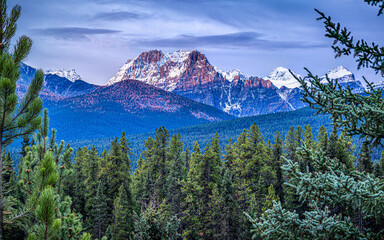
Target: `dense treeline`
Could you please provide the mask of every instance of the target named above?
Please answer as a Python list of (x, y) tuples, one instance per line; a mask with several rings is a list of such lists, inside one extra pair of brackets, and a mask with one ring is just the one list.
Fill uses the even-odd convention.
[[(174, 129), (169, 129), (169, 133), (172, 135), (179, 133), (182, 135), (184, 145), (192, 150), (194, 142), (198, 142), (202, 147), (209, 143), (216, 133), (219, 135), (219, 145), (223, 151), (229, 139), (234, 139), (241, 134), (244, 128), (248, 128), (255, 122), (263, 134), (266, 141), (270, 140), (273, 141), (275, 134), (278, 130), (284, 139), (291, 126), (310, 125), (313, 129), (313, 134), (317, 136), (320, 126), (324, 126), (328, 132), (332, 132), (332, 121), (330, 115), (314, 115), (316, 111), (308, 107), (294, 111), (263, 115), (218, 122)], [(156, 132), (128, 135), (133, 154), (131, 157), (133, 171), (137, 167), (136, 163), (140, 157), (141, 152), (145, 149), (145, 140), (149, 137), (155, 138)], [(110, 148), (110, 142), (115, 138), (103, 138), (101, 139), (91, 139), (87, 140), (67, 141), (76, 150), (85, 146), (91, 148), (93, 144), (99, 152)], [(364, 140), (357, 137), (352, 137), (352, 143), (356, 146), (353, 154), (357, 157)], [(372, 160), (377, 162), (381, 157), (382, 146), (372, 149)], [(13, 148), (10, 153), (17, 163), (20, 157), (16, 153), (20, 152), (19, 148)]]
[[(136, 171), (132, 171), (130, 156), (132, 151), (125, 133), (111, 142), (109, 150), (98, 152), (95, 147), (77, 149), (75, 157), (71, 157), (72, 149), (69, 145), (65, 146), (63, 141), (56, 145), (56, 133), (54, 129), (48, 138), (48, 118), (46, 110), (42, 126), (32, 141), (25, 141), (22, 150), (23, 157), (19, 165), (18, 174), (12, 167), (12, 161), (8, 153), (4, 165), (4, 193), (9, 202), (5, 207), (10, 216), (7, 222), (4, 235), (8, 239), (19, 239), (27, 236), (31, 239), (40, 239), (46, 228), (51, 232), (51, 239), (138, 239), (246, 239), (251, 237), (251, 225), (244, 211), (255, 217), (260, 217), (264, 211), (271, 208), (274, 201), (280, 201), (285, 208), (301, 213), (308, 209), (307, 205), (299, 200), (294, 189), (285, 184), (289, 180), (282, 168), (284, 156), (297, 163), (301, 170), (312, 169), (312, 164), (308, 156), (298, 154), (296, 150), (303, 145), (310, 149), (323, 151), (329, 158), (337, 158), (350, 170), (358, 169), (383, 175), (383, 158), (374, 167), (370, 159), (370, 152), (369, 144), (365, 144), (358, 159), (352, 153), (354, 149), (350, 138), (342, 134), (338, 135), (336, 130), (329, 133), (322, 125), (315, 137), (311, 125), (291, 127), (284, 140), (279, 132), (274, 133), (274, 141), (266, 140), (256, 124), (245, 130), (235, 139), (225, 143), (225, 151), (221, 150), (219, 139), (217, 133), (205, 147), (195, 143), (192, 149), (186, 147), (180, 134), (170, 135), (168, 130), (163, 127), (156, 129), (155, 138), (149, 137), (145, 142), (145, 148), (138, 161)], [(22, 220), (13, 221), (11, 217), (17, 214), (27, 214)], [(42, 194), (38, 198), (33, 194)]]

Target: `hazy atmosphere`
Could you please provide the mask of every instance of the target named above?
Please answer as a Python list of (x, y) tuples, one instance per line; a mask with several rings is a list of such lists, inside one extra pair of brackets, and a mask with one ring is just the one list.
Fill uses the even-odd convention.
[(204, 53), (213, 65), (225, 70), (240, 69), (245, 75), (264, 77), (276, 67), (283, 66), (302, 74), (306, 66), (319, 76), (338, 65), (342, 65), (356, 74), (357, 79), (361, 79), (362, 74), (372, 81), (379, 80), (372, 70), (356, 71), (356, 64), (353, 58), (345, 57), (335, 60), (333, 51), (330, 47), (332, 40), (325, 38), (323, 24), (315, 19), (318, 17), (314, 7), (333, 17), (334, 21), (340, 22), (350, 30), (356, 38), (364, 38), (369, 42), (384, 39), (384, 32), (377, 29), (382, 29), (383, 18), (377, 17), (377, 10), (358, 0), (325, 0), (319, 1), (297, 0), (284, 1), (268, 0), (249, 1), (183, 0), (146, 1), (70, 0), (63, 1), (51, 0), (14, 0), (9, 2), (10, 7), (18, 2), (22, 7), (22, 13), (18, 26), (18, 34), (25, 34), (31, 37), (35, 43), (26, 63), (38, 68), (49, 69), (75, 68), (84, 80), (91, 83), (104, 85), (128, 59), (137, 57), (141, 52), (156, 49), (171, 52), (179, 49), (190, 50), (195, 49)]

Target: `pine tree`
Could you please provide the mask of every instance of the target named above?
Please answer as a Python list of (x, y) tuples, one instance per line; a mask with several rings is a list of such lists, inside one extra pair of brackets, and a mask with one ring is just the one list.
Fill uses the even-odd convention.
[(26, 148), (27, 147), (31, 145), (30, 139), (28, 135), (24, 135), (26, 136), (23, 136), (22, 147), (20, 153), (21, 156), (24, 157), (25, 157), (27, 153)]
[(328, 157), (331, 158), (335, 158), (337, 155), (337, 144), (338, 138), (336, 125), (334, 125), (333, 129), (329, 137), (329, 141), (328, 143), (326, 152)]
[(97, 189), (99, 184), (98, 177), (100, 169), (100, 164), (101, 158), (98, 153), (94, 145), (93, 144), (89, 153), (89, 159), (88, 164), (85, 170), (86, 178), (84, 182), (85, 188), (85, 192), (83, 193), (85, 197), (85, 205), (84, 207), (85, 211), (85, 215), (83, 215), (84, 219), (84, 224), (86, 229), (93, 229), (92, 225), (94, 221), (91, 216), (93, 206), (97, 193)]
[(52, 187), (48, 187), (43, 190), (39, 199), (38, 205), (36, 209), (36, 216), (39, 221), (40, 222), (33, 227), (33, 232), (29, 235), (28, 240), (37, 239), (58, 239), (58, 236), (61, 224), (61, 219), (56, 219), (55, 214), (55, 207), (54, 192)]
[(185, 162), (183, 158), (183, 143), (181, 139), (181, 135), (177, 134), (172, 136), (169, 148), (167, 153), (169, 161), (168, 162), (169, 170), (169, 174), (167, 180), (168, 188), (166, 198), (166, 202), (168, 205), (170, 215), (180, 218), (182, 213), (182, 209), (181, 205), (183, 200), (182, 187), (182, 181), (186, 178), (186, 173)]
[(175, 240), (180, 238), (180, 234), (178, 232), (179, 224), (179, 220), (175, 217), (168, 219), (163, 217), (165, 216), (161, 214), (150, 205), (141, 213), (141, 215), (137, 217), (134, 225), (135, 231), (134, 238), (132, 239), (139, 240)]
[(357, 166), (357, 168), (359, 171), (363, 171), (368, 173), (372, 173), (373, 171), (373, 165), (371, 157), (372, 150), (371, 149), (370, 143), (366, 140), (364, 140), (359, 155)]
[(110, 221), (110, 216), (108, 213), (107, 198), (105, 194), (105, 184), (103, 180), (104, 179), (101, 179), (98, 185), (96, 196), (93, 203), (92, 214), (92, 216), (94, 220), (93, 226), (94, 226), (93, 232), (93, 236), (99, 238), (97, 239), (102, 239), (107, 229), (108, 225)]
[(279, 197), (276, 195), (275, 190), (273, 185), (271, 185), (268, 189), (268, 195), (266, 196), (265, 203), (263, 205), (263, 211), (265, 211), (272, 208), (273, 207), (273, 203), (279, 201)]
[(105, 184), (109, 187), (105, 189), (105, 192), (108, 209), (108, 214), (112, 214), (113, 207), (114, 201), (117, 196), (119, 191), (119, 187), (123, 184), (128, 188), (132, 187), (131, 186), (131, 177), (130, 162), (129, 155), (131, 153), (127, 144), (124, 133), (120, 141), (123, 145), (120, 144), (117, 138), (111, 142), (111, 147), (106, 156), (102, 160), (99, 178), (106, 180)]
[(295, 129), (292, 125), (289, 130), (287, 135), (285, 139), (285, 144), (284, 144), (287, 154), (287, 158), (292, 160), (293, 161), (297, 161), (296, 152), (296, 150), (298, 147), (299, 146), (297, 140), (296, 142)]
[(218, 239), (227, 239), (225, 240), (239, 239), (239, 222), (241, 216), (241, 212), (236, 199), (235, 190), (233, 186), (231, 172), (226, 168), (223, 178), (220, 191), (220, 198), (219, 202), (220, 210), (220, 216), (218, 233), (215, 237)]
[[(0, 7), (1, 11), (0, 18), (0, 85), (0, 97), (1, 101), (0, 108), (0, 169), (3, 169), (3, 149), (13, 142), (14, 139), (28, 135), (35, 131), (40, 124), (41, 120), (40, 114), (42, 107), (42, 102), (38, 95), (42, 87), (44, 75), (41, 69), (37, 71), (24, 97), (19, 102), (16, 92), (16, 83), (20, 76), (19, 67), (20, 63), (28, 56), (32, 46), (32, 40), (26, 36), (21, 36), (16, 42), (13, 52), (10, 52), (11, 43), (16, 31), (16, 23), (20, 15), (21, 9), (20, 5), (15, 5), (10, 13), (7, 12), (7, 0), (0, 0)], [(0, 172), (0, 239), (3, 239), (3, 226), (4, 222), (3, 213), (3, 209), (2, 172)]]
[(119, 189), (118, 197), (115, 200), (114, 204), (113, 217), (113, 221), (111, 226), (112, 236), (112, 240), (123, 240), (132, 238), (133, 228), (133, 210), (132, 195), (130, 191), (127, 187), (122, 184)]
[(382, 151), (380, 160), (376, 162), (374, 168), (374, 172), (375, 176), (379, 177), (380, 178), (384, 178), (384, 151)]
[(283, 182), (284, 183), (283, 173), (281, 169), (282, 163), (283, 145), (283, 141), (281, 137), (280, 132), (276, 132), (275, 138), (275, 142), (273, 146), (273, 166), (274, 170), (276, 173), (276, 182), (275, 189), (278, 196), (282, 203), (284, 204), (285, 201), (284, 198)]
[(318, 141), (317, 146), (317, 150), (320, 151), (326, 151), (328, 147), (328, 136), (326, 128), (322, 125), (319, 129), (319, 133), (317, 137)]

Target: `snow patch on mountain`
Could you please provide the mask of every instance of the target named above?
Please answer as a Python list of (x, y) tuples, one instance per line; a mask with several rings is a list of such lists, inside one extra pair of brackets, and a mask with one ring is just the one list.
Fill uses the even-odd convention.
[(182, 50), (178, 50), (178, 51), (173, 52), (175, 53), (170, 53), (166, 54), (172, 62), (174, 62), (178, 63), (186, 61), (188, 58), (188, 54), (189, 56), (190, 52)]
[[(289, 71), (289, 69), (282, 67), (278, 67), (273, 70), (268, 76), (263, 78), (264, 80), (268, 80), (272, 82), (277, 88), (282, 88), (280, 87), (284, 86), (288, 88), (293, 88), (300, 87), (300, 84)], [(301, 75), (297, 74), (293, 72), (297, 77), (301, 78)]]
[(232, 82), (233, 81), (235, 77), (239, 76), (240, 81), (241, 80), (245, 80), (246, 78), (246, 77), (239, 69), (235, 69), (231, 71), (224, 71), (217, 67), (214, 67), (214, 70), (219, 73), (227, 80), (230, 82)]
[(71, 68), (71, 69), (52, 70), (47, 70), (44, 72), (47, 76), (47, 74), (56, 75), (60, 77), (66, 78), (67, 79), (73, 82), (78, 81), (76, 80), (81, 80), (81, 76), (76, 73), (75, 69)]
[(127, 61), (119, 70), (108, 82), (107, 85), (108, 86), (113, 84), (124, 80), (126, 71), (132, 66), (133, 60), (131, 59)]

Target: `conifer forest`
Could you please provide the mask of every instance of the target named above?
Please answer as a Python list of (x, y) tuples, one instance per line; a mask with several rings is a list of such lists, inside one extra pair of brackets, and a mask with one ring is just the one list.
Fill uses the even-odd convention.
[[(185, 139), (182, 131), (176, 132), (161, 125), (156, 128), (152, 136), (140, 141), (143, 149), (134, 149), (131, 143), (132, 135), (122, 131), (120, 136), (108, 139), (108, 145), (101, 147), (90, 140), (86, 140), (87, 145), (74, 148), (60, 138), (60, 132), (50, 127), (50, 110), (43, 99), (45, 73), (41, 70), (36, 71), (24, 94), (19, 94), (20, 67), (34, 48), (32, 39), (16, 31), (19, 18), (23, 15), (22, 6), (0, 0), (0, 169), (0, 239), (55, 240), (123, 240), (127, 239), (142, 240), (221, 239), (225, 240), (250, 239), (384, 239), (384, 154), (374, 157), (373, 151), (381, 153), (384, 135), (384, 103), (383, 92), (367, 79), (365, 92), (356, 93), (349, 87), (341, 87), (337, 81), (326, 75), (325, 80), (312, 72), (309, 65), (305, 77), (289, 72), (300, 85), (301, 102), (310, 108), (296, 114), (309, 114), (311, 119), (321, 119), (325, 124), (296, 124), (277, 131), (262, 131), (256, 123), (249, 123), (251, 118), (237, 118), (221, 113), (227, 121), (214, 136), (199, 145), (197, 137), (203, 134), (197, 131), (215, 131), (214, 123), (198, 126)], [(380, 78), (384, 77), (384, 47), (352, 36), (350, 31), (321, 10), (315, 9), (318, 24), (324, 29), (326, 39), (332, 39), (331, 47), (337, 57), (354, 58), (358, 69), (371, 69)], [(383, 21), (384, 0), (360, 0), (376, 11), (378, 21)], [(270, 116), (261, 116), (261, 120), (270, 121), (277, 116), (295, 118), (294, 114), (274, 113)], [(230, 129), (241, 122), (248, 124), (235, 138)], [(276, 129), (266, 123), (263, 129)], [(223, 135), (229, 140), (224, 142), (220, 140)], [(206, 111), (214, 111), (209, 107), (205, 107)]]

